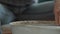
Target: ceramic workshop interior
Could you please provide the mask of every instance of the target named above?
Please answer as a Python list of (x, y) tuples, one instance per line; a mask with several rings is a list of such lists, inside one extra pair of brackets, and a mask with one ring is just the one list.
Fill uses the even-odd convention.
[[(35, 23), (36, 24), (45, 25), (43, 26), (49, 25), (50, 26), (54, 26), (58, 25), (59, 27), (60, 23), (60, 19), (59, 12), (60, 14), (59, 10), (60, 12), (60, 8), (57, 7), (60, 7), (59, 3), (60, 5), (60, 0), (35, 0), (35, 4), (34, 2), (32, 6), (31, 4), (30, 11), (29, 9), (25, 12), (22, 13), (21, 11), (22, 14), (20, 15), (19, 13), (18, 17), (19, 16), (17, 19), (17, 21), (9, 22), (11, 23), (7, 24), (2, 23), (5, 25), (2, 25), (2, 34), (12, 34), (11, 27), (10, 25), (13, 24), (15, 25), (20, 23), (21, 22), (25, 24), (30, 23), (31, 24)], [(14, 12), (17, 14), (18, 14), (18, 12)], [(12, 10), (15, 11), (16, 11), (16, 9)], [(14, 4), (15, 5), (13, 2), (12, 6)], [(30, 4), (27, 2), (26, 2), (26, 3)], [(7, 7), (10, 8), (12, 7)], [(1, 0), (3, 1), (5, 0)], [(43, 5), (44, 3), (44, 7)], [(7, 3), (8, 3), (8, 2), (7, 1)], [(4, 3), (3, 2), (3, 4), (4, 4)], [(22, 4), (23, 4), (23, 3), (22, 2)], [(48, 3), (49, 3), (49, 4), (48, 5)], [(17, 5), (18, 7), (18, 4)], [(14, 7), (13, 6), (13, 8), (14, 8)], [(48, 7), (48, 8), (47, 9), (47, 7)], [(24, 9), (24, 8), (23, 7), (23, 9)], [(29, 11), (28, 12), (28, 10), (29, 10)], [(39, 13), (39, 11), (40, 11), (40, 12)], [(44, 11), (45, 11), (45, 12), (44, 13)], [(48, 11), (49, 11), (49, 12), (48, 13)], [(28, 23), (25, 23), (26, 22)]]

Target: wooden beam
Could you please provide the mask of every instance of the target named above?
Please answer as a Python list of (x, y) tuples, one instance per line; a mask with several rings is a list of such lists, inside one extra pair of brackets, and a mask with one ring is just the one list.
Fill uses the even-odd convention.
[(54, 6), (55, 4), (54, 9), (55, 16), (56, 24), (59, 25), (60, 25), (60, 0), (55, 0), (55, 2)]

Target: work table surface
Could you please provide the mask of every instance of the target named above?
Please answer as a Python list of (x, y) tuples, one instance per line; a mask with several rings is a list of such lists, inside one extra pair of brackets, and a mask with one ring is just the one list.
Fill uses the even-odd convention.
[[(12, 32), (10, 28), (10, 25), (4, 25), (6, 26), (2, 26), (2, 28), (3, 34), (12, 34)], [(40, 21), (40, 24), (55, 24), (55, 21)], [(18, 22), (20, 22), (19, 20)], [(38, 22), (39, 22), (39, 21), (38, 20)]]

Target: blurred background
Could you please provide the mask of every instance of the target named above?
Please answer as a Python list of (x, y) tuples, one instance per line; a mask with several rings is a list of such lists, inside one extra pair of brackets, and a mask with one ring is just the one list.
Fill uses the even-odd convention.
[(7, 24), (13, 21), (17, 21), (28, 20), (40, 20), (45, 21), (43, 20), (48, 21), (54, 21), (55, 20), (54, 17), (53, 8), (54, 10), (54, 0), (25, 0), (27, 1), (21, 0), (20, 1), (18, 0), (15, 1), (11, 0), (7, 1), (9, 0), (0, 0), (0, 19), (2, 22), (2, 24)]
[[(11, 26), (9, 25), (11, 22), (16, 22), (16, 21), (33, 21), (34, 19), (35, 21), (43, 21), (38, 23), (44, 23), (45, 25), (46, 23), (52, 24), (55, 23), (54, 21), (55, 21), (55, 16), (54, 16), (54, 12), (53, 11), (54, 11), (54, 0), (0, 0), (0, 21), (1, 21), (1, 25), (6, 25), (6, 27), (4, 26), (3, 27), (2, 30), (3, 30), (3, 34), (12, 34), (9, 26)], [(8, 25), (7, 24), (8, 24)], [(8, 32), (7, 32), (8, 31)]]

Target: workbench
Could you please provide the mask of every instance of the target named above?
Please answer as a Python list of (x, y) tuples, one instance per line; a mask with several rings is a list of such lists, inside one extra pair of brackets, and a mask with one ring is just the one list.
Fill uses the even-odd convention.
[[(2, 28), (3, 34), (12, 34), (11, 27), (8, 23), (7, 25), (3, 25)], [(35, 20), (34, 23), (35, 21), (37, 25), (39, 23), (41, 24), (39, 25), (45, 24), (50, 25), (48, 24), (52, 25), (55, 24), (55, 21), (37, 21), (37, 23)], [(16, 21), (18, 22), (11, 22), (14, 23), (16, 25), (17, 23), (18, 25), (20, 21)], [(31, 22), (32, 22), (34, 21), (28, 21)], [(21, 22), (22, 22), (22, 21), (21, 20)], [(25, 22), (26, 22), (26, 21), (25, 20)]]

